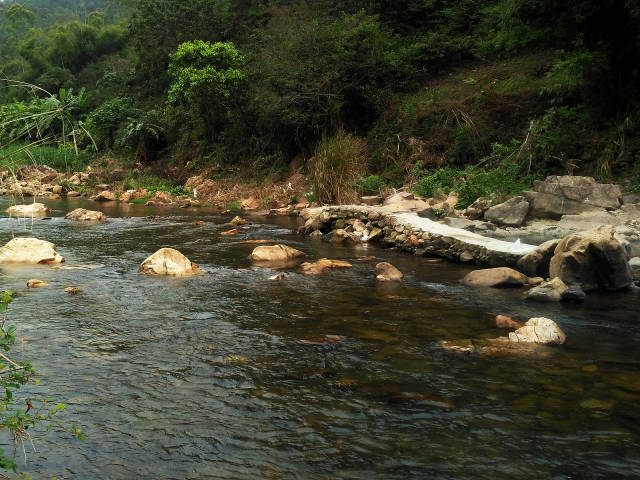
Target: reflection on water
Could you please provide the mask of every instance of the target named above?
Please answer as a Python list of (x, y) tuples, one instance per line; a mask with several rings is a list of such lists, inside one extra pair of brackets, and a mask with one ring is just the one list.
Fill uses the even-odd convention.
[[(45, 267), (1, 267), (0, 285), (20, 292), (10, 312), (26, 342), (17, 349), (33, 361), (43, 380), (39, 391), (68, 401), (67, 417), (83, 427), (88, 439), (84, 444), (49, 434), (28, 457), (27, 469), (39, 477), (115, 479), (210, 479), (609, 478), (640, 477), (640, 295), (636, 292), (606, 296), (591, 296), (583, 306), (526, 304), (516, 291), (472, 291), (458, 282), (470, 267), (431, 261), (370, 246), (343, 248), (291, 234), (292, 220), (286, 218), (267, 223), (259, 218), (235, 237), (219, 236), (229, 218), (194, 209), (153, 210), (139, 205), (100, 205), (111, 220), (104, 225), (77, 225), (59, 217), (76, 206), (97, 207), (80, 199), (52, 203), (52, 219), (33, 222), (0, 218), (0, 244), (12, 237), (31, 235), (54, 242), (74, 269)], [(497, 313), (524, 318), (543, 315), (555, 319), (568, 334), (568, 345), (540, 358), (494, 358), (460, 357), (445, 353), (437, 345), (443, 340), (495, 337), (505, 333), (491, 325)], [(353, 268), (317, 276), (303, 276), (293, 267), (282, 281), (270, 281), (271, 269), (252, 266), (247, 256), (255, 246), (241, 242), (248, 239), (274, 239), (304, 251), (313, 259), (326, 257), (351, 261)], [(160, 247), (176, 247), (210, 273), (204, 277), (183, 279), (145, 277), (136, 273), (141, 261)], [(406, 274), (403, 285), (376, 285), (374, 260), (357, 260), (368, 255), (393, 263)], [(25, 284), (32, 277), (50, 282), (49, 288), (27, 290)], [(75, 297), (62, 292), (67, 285), (78, 285), (84, 291)], [(193, 220), (205, 220), (205, 226), (192, 225)]]

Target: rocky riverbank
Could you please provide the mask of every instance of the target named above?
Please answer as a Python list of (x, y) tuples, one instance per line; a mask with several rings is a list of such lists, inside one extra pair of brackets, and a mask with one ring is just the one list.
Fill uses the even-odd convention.
[[(457, 198), (453, 195), (438, 199), (418, 199), (408, 193), (400, 193), (386, 199), (381, 205), (333, 206), (309, 209), (305, 213), (306, 222), (300, 231), (333, 242), (377, 242), (418, 255), (442, 257), (457, 262), (472, 262), (480, 266), (503, 266), (514, 267), (529, 276), (539, 276), (544, 283), (527, 297), (533, 300), (580, 300), (588, 290), (618, 291), (640, 282), (640, 258), (640, 207), (635, 196), (624, 196), (619, 186), (598, 183), (588, 177), (549, 177), (543, 182), (537, 182), (532, 191), (498, 205), (492, 205), (490, 199), (479, 199), (465, 210), (456, 210)], [(527, 238), (538, 238), (534, 245), (520, 241)], [(367, 203), (376, 203), (371, 199), (365, 199)]]

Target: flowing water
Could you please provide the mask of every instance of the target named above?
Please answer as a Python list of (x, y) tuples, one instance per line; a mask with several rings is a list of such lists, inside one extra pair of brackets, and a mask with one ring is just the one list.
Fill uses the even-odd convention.
[[(21, 339), (14, 354), (32, 360), (43, 382), (27, 387), (28, 395), (49, 395), (70, 405), (63, 418), (80, 426), (88, 438), (85, 443), (51, 432), (36, 443), (37, 453), (27, 444), (27, 463), (20, 466), (38, 478), (117, 479), (377, 479), (639, 478), (640, 470), (640, 294), (636, 291), (611, 295), (591, 295), (583, 305), (526, 304), (517, 290), (471, 290), (458, 281), (472, 268), (373, 247), (341, 247), (293, 234), (295, 219), (260, 219), (234, 237), (219, 236), (229, 218), (207, 214), (207, 210), (151, 209), (137, 205), (101, 205), (111, 220), (101, 225), (81, 225), (60, 218), (77, 205), (95, 209), (97, 205), (73, 199), (51, 202), (53, 218), (37, 221), (0, 218), (0, 245), (14, 236), (33, 236), (54, 242), (72, 270), (48, 266), (0, 268), (0, 287), (19, 292), (9, 311)], [(506, 334), (491, 323), (497, 313), (523, 318), (546, 316), (555, 320), (569, 336), (565, 347), (544, 349), (543, 355), (497, 357), (459, 356), (442, 350), (442, 340), (491, 338)], [(283, 281), (268, 280), (274, 271), (252, 266), (247, 256), (255, 246), (241, 242), (248, 239), (271, 239), (305, 251), (311, 259), (326, 257), (351, 261), (353, 269), (306, 277), (292, 267)], [(210, 274), (186, 279), (139, 276), (137, 266), (159, 247), (176, 247)], [(406, 274), (400, 285), (377, 285), (374, 278), (375, 262), (390, 261)], [(27, 291), (25, 284), (30, 277), (46, 280), (51, 286)], [(71, 284), (82, 288), (82, 293), (72, 296), (62, 291)], [(0, 211), (9, 201), (0, 198)], [(324, 337), (334, 343), (319, 345)], [(202, 218), (204, 226), (191, 225)]]

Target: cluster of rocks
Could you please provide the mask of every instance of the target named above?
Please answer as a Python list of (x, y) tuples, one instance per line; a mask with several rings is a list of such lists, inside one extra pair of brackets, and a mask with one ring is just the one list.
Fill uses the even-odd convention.
[(45, 165), (30, 165), (19, 168), (14, 172), (4, 171), (0, 171), (0, 195), (7, 195), (23, 197), (42, 197), (57, 198), (63, 194), (70, 196), (80, 196), (80, 192), (72, 191), (65, 192), (61, 184), (65, 179), (69, 184), (80, 185), (89, 180), (91, 176), (91, 172), (79, 172), (75, 173), (70, 176), (57, 172), (53, 169)]
[(517, 355), (538, 356), (549, 354), (549, 350), (540, 350), (546, 346), (560, 346), (566, 342), (566, 335), (554, 321), (545, 317), (534, 317), (522, 324), (509, 317), (499, 316), (496, 319), (496, 325), (502, 328), (516, 329), (505, 336), (490, 339), (474, 340), (462, 340), (444, 341), (439, 344), (446, 351), (458, 354), (473, 355), (478, 355), (486, 357), (499, 357), (507, 355)]

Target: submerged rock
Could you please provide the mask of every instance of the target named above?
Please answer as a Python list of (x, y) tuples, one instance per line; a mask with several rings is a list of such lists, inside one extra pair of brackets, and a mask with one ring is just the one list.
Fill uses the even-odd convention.
[(81, 288), (74, 286), (70, 286), (66, 288), (65, 288), (64, 292), (68, 294), (70, 294), (74, 295), (79, 293), (83, 290)]
[(10, 207), (5, 210), (10, 216), (15, 217), (31, 217), (40, 218), (45, 216), (49, 213), (50, 209), (41, 203), (33, 203), (25, 205), (15, 205)]
[(285, 245), (280, 244), (273, 246), (262, 246), (256, 247), (250, 255), (250, 258), (255, 261), (264, 262), (288, 262), (307, 255), (300, 251)]
[(179, 251), (171, 248), (162, 248), (146, 259), (139, 267), (139, 273), (147, 275), (157, 275), (186, 276), (199, 275), (205, 273), (198, 265), (192, 262)]
[(50, 285), (46, 282), (38, 279), (32, 279), (27, 282), (27, 287), (30, 288), (39, 288), (48, 286)]
[(376, 280), (386, 282), (393, 282), (402, 281), (404, 275), (401, 271), (391, 264), (387, 262), (381, 262), (376, 265), (376, 271), (377, 273)]
[(501, 328), (516, 329), (520, 328), (524, 325), (513, 317), (502, 315), (497, 315), (494, 320), (496, 327)]
[(13, 239), (0, 248), (0, 263), (44, 264), (58, 264), (64, 262), (65, 259), (57, 252), (53, 243), (35, 238), (25, 238), (19, 237)]
[(302, 270), (304, 274), (311, 275), (316, 275), (324, 273), (329, 269), (338, 269), (351, 268), (352, 266), (351, 264), (345, 261), (339, 260), (332, 260), (324, 258), (314, 262), (306, 262), (301, 265)]
[(234, 236), (238, 234), (238, 229), (233, 229), (225, 231), (224, 231), (220, 233), (220, 235), (225, 236)]
[(489, 269), (475, 270), (466, 275), (462, 281), (465, 285), (476, 287), (493, 287), (497, 288), (506, 287), (520, 287), (531, 282), (529, 277), (513, 269), (506, 267), (499, 267)]
[(108, 219), (105, 214), (98, 211), (92, 211), (81, 208), (78, 208), (66, 214), (65, 219), (69, 220), (78, 221), (83, 221), (104, 222)]

